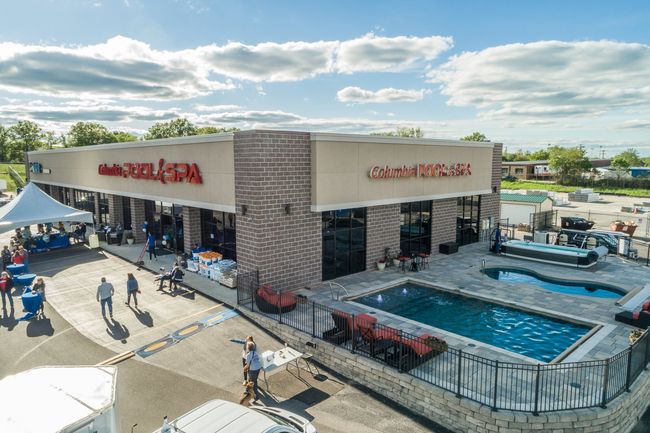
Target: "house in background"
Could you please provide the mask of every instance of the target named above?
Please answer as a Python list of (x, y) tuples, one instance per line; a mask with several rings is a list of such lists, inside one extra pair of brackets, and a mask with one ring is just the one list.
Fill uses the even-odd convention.
[[(510, 176), (522, 180), (534, 179), (539, 180), (551, 180), (555, 173), (550, 169), (548, 160), (533, 160), (531, 161), (518, 161), (502, 162), (502, 178)], [(611, 159), (590, 159), (593, 168), (600, 168), (609, 166), (611, 163)]]

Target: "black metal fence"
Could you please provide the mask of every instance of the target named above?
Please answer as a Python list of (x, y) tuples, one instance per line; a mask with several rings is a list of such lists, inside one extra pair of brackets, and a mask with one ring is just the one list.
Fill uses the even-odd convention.
[(345, 348), (351, 352), (390, 366), (402, 372), (465, 398), (484, 404), (495, 410), (525, 411), (535, 413), (605, 406), (622, 393), (629, 390), (631, 385), (647, 367), (650, 360), (650, 333), (646, 332), (633, 344), (621, 352), (605, 360), (551, 364), (529, 364), (504, 362), (490, 359), (449, 347), (438, 339), (414, 335), (369, 321), (369, 315), (351, 314), (299, 297), (295, 297), (295, 307), (290, 311), (280, 308), (273, 312), (261, 310), (257, 292), (257, 273), (238, 274), (238, 305), (258, 313), (317, 338)]

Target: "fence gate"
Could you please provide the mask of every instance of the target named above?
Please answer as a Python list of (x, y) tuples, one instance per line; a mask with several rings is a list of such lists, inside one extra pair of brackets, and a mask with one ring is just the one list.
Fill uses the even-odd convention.
[(253, 309), (254, 301), (254, 295), (256, 290), (259, 286), (259, 270), (243, 272), (237, 273), (237, 305), (246, 305)]
[(546, 230), (552, 228), (554, 225), (554, 219), (555, 211), (549, 210), (530, 214), (530, 220), (529, 225), (533, 233), (536, 230)]

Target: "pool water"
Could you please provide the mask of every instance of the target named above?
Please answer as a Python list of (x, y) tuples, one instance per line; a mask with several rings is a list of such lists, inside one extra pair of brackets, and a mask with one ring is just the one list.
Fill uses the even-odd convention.
[(531, 272), (527, 272), (523, 270), (517, 270), (505, 268), (491, 268), (481, 271), (486, 275), (493, 279), (510, 283), (526, 283), (536, 285), (544, 289), (564, 294), (603, 298), (620, 298), (626, 293), (609, 286), (592, 283), (580, 282), (573, 282), (554, 280), (538, 276)]
[(407, 283), (355, 299), (355, 301), (370, 307), (388, 312), (494, 346), (514, 352), (544, 362), (550, 362), (583, 336), (591, 329), (587, 326), (580, 325), (545, 316), (476, 299), (410, 283)]

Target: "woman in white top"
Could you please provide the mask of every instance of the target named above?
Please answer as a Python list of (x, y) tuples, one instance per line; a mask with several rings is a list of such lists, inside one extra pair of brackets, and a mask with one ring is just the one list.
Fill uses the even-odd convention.
[[(250, 342), (254, 344), (255, 344), (252, 336), (247, 336), (243, 345), (242, 356), (242, 366), (244, 367), (246, 364), (246, 360), (248, 352), (247, 347), (248, 343)], [(244, 379), (244, 383), (246, 383), (248, 379), (247, 369), (246, 371), (245, 369), (243, 373)]]

